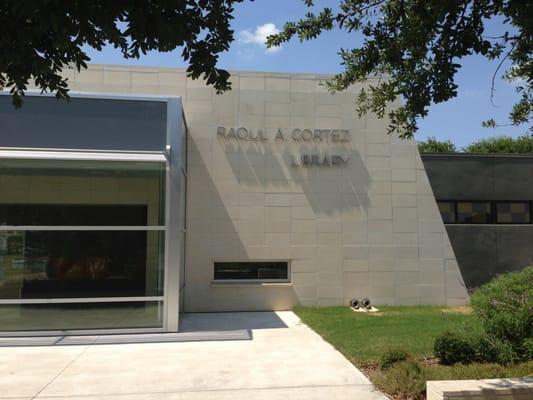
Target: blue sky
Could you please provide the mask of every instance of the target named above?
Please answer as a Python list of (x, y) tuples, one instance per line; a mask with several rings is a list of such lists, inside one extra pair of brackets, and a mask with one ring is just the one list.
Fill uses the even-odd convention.
[[(342, 31), (328, 32), (316, 40), (302, 43), (294, 40), (276, 51), (268, 51), (261, 42), (265, 34), (283, 26), (284, 22), (302, 17), (307, 10), (301, 0), (258, 0), (237, 5), (233, 25), (236, 35), (236, 40), (229, 51), (220, 57), (220, 67), (237, 70), (289, 72), (334, 73), (341, 71), (340, 59), (337, 53), (339, 49), (352, 47), (358, 43), (359, 37)], [(518, 136), (527, 130), (526, 126), (489, 129), (481, 127), (481, 121), (491, 117), (502, 123), (507, 123), (507, 115), (517, 98), (513, 85), (500, 79), (496, 80), (495, 95), (492, 105), (490, 98), (491, 78), (497, 66), (497, 61), (487, 61), (483, 57), (471, 56), (461, 61), (462, 67), (457, 77), (460, 96), (444, 104), (432, 105), (426, 118), (419, 121), (418, 141), (430, 136), (434, 136), (442, 140), (450, 140), (460, 147), (480, 138), (497, 135), (504, 135)], [(119, 53), (111, 48), (106, 48), (101, 53), (87, 48), (92, 63), (103, 63), (176, 67), (185, 67), (179, 52), (165, 53), (150, 53), (138, 60), (124, 60)], [(496, 21), (488, 25), (488, 30), (491, 34), (502, 30), (500, 23)], [(334, 7), (339, 1), (318, 1), (314, 2), (319, 6), (328, 5)]]

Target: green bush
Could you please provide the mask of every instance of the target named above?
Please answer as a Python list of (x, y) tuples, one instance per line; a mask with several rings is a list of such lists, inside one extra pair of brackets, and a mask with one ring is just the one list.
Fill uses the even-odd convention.
[(448, 380), (471, 379), (515, 378), (521, 378), (532, 374), (533, 370), (533, 362), (526, 362), (528, 363), (513, 364), (505, 366), (495, 363), (474, 363), (466, 365), (462, 364), (458, 364), (451, 366), (434, 365), (427, 367), (425, 373), (427, 380)]
[(423, 366), (414, 361), (403, 361), (395, 364), (385, 370), (381, 370), (372, 374), (371, 378), (377, 388), (396, 399), (404, 399), (415, 400), (424, 399), (426, 381), (431, 380), (487, 379), (496, 378), (513, 378), (531, 376), (533, 372), (533, 361), (505, 366), (494, 363), (474, 363), (466, 365), (462, 364), (458, 364), (451, 366), (435, 365), (427, 366)]
[(445, 365), (452, 365), (458, 363), (470, 363), (476, 361), (476, 352), (470, 341), (458, 333), (450, 332), (445, 332), (436, 337), (434, 348), (434, 355), (439, 358), (441, 363)]
[(463, 339), (468, 342), (474, 354), (473, 359), (474, 362), (499, 362), (503, 364), (509, 364), (509, 357), (508, 346), (497, 339), (488, 335), (478, 319), (476, 317), (476, 324), (472, 320), (468, 323), (464, 324), (457, 332)]
[(447, 332), (438, 336), (435, 341), (434, 349), (434, 353), (440, 360), (441, 364), (446, 365), (453, 365), (458, 363), (467, 364), (475, 362), (482, 363), (496, 363), (505, 365), (514, 363), (528, 359), (527, 357), (519, 357), (509, 342), (500, 340), (475, 330), (470, 332), (465, 328), (456, 332)]
[(442, 364), (449, 365), (460, 363), (466, 364), (474, 362), (491, 362), (505, 365), (533, 359), (533, 265), (521, 271), (502, 275), (478, 289), (471, 298), (471, 302), (478, 324), (471, 323), (456, 331), (443, 333), (437, 337), (434, 344), (434, 354), (440, 358)]
[(527, 359), (529, 360), (533, 360), (533, 338), (527, 338), (524, 342), (525, 353), (527, 354)]
[(471, 298), (472, 307), (488, 337), (496, 348), (500, 358), (514, 361), (531, 359), (528, 348), (533, 337), (533, 265), (519, 272), (504, 274), (484, 285), (474, 292)]
[(397, 399), (424, 399), (426, 380), (426, 369), (422, 367), (415, 361), (404, 361), (394, 365), (390, 368), (379, 372), (372, 376), (373, 381), (377, 388), (387, 393)]
[(395, 364), (399, 362), (404, 361), (408, 358), (408, 353), (400, 349), (390, 349), (382, 354), (380, 360), (379, 365), (381, 369), (386, 369)]

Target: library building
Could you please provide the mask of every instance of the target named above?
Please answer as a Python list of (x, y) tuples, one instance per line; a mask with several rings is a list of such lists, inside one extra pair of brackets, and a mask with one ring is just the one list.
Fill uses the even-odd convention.
[(358, 119), (354, 104), (355, 89), (331, 95), (322, 84), (327, 75), (239, 72), (231, 73), (232, 90), (220, 95), (202, 81), (187, 79), (185, 70), (90, 64), (86, 71), (64, 71), (71, 89), (70, 102), (29, 90), (20, 109), (14, 108), (8, 91), (0, 92), (0, 335), (41, 335), (62, 333), (179, 332), (180, 313), (193, 312), (288, 310), (294, 307), (348, 305), (352, 299), (368, 298), (375, 305), (409, 305), (420, 304), (461, 305), (468, 302), (468, 290), (504, 271), (523, 267), (533, 260), (532, 190), (533, 157), (419, 156), (415, 142), (387, 134), (387, 121), (370, 114)]

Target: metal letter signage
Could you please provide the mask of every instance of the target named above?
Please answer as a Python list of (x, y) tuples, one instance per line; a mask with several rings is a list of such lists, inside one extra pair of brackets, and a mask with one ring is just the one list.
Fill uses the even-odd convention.
[[(296, 143), (322, 143), (320, 144), (329, 143), (346, 143), (351, 141), (350, 131), (338, 129), (320, 129), (296, 128), (286, 134), (279, 128), (274, 137), (274, 141), (286, 141), (287, 138)], [(347, 164), (350, 155), (328, 154), (323, 154), (311, 153), (297, 156), (293, 156), (293, 166), (341, 166)], [(227, 140), (232, 139), (246, 141), (258, 141), (263, 142), (269, 140), (263, 129), (252, 129), (243, 127), (229, 128), (219, 126), (217, 129), (217, 138)]]
[(349, 155), (332, 155), (324, 154), (326, 155), (316, 154), (303, 154), (298, 156), (293, 156), (293, 166), (297, 167), (298, 166), (333, 166), (337, 165), (339, 166), (347, 164), (349, 159)]
[(254, 130), (243, 127), (233, 128), (226, 129), (225, 127), (217, 127), (217, 135), (219, 138), (226, 139), (234, 138), (240, 140), (260, 141), (264, 141), (268, 140), (265, 133), (262, 129), (258, 129)]

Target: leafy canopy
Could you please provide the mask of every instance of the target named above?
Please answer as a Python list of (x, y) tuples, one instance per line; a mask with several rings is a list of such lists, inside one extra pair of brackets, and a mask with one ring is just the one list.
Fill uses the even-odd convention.
[[(387, 115), (391, 120), (387, 131), (404, 137), (412, 137), (417, 129), (417, 118), (427, 116), (429, 104), (444, 102), (456, 96), (458, 87), (455, 76), (460, 67), (459, 60), (468, 55), (477, 54), (493, 59), (500, 59), (495, 75), (507, 59), (512, 66), (504, 73), (505, 77), (521, 83), (516, 86), (520, 99), (510, 113), (510, 124), (518, 125), (529, 121), (533, 104), (532, 86), (533, 82), (533, 2), (521, 0), (340, 0), (339, 9), (324, 8), (318, 13), (312, 12), (313, 0), (303, 0), (311, 10), (301, 19), (295, 22), (287, 22), (280, 33), (269, 37), (267, 42), (268, 46), (276, 46), (295, 37), (302, 41), (315, 39), (325, 31), (342, 29), (350, 33), (360, 33), (364, 39), (362, 45), (351, 49), (341, 49), (340, 54), (344, 70), (325, 83), (331, 91), (340, 91), (354, 84), (364, 82), (370, 77), (377, 77), (360, 90), (357, 99), (357, 111), (360, 116), (368, 112), (374, 112), (380, 117)], [(488, 20), (496, 17), (503, 18), (503, 31), (496, 36), (486, 36), (485, 27)], [(391, 110), (387, 108), (399, 95), (404, 101), (403, 105)], [(484, 126), (497, 126), (495, 120), (487, 120)]]
[(501, 136), (479, 140), (479, 141), (472, 143), (464, 148), (464, 151), (470, 153), (506, 153), (529, 154), (533, 154), (533, 135), (522, 135), (517, 138), (513, 138), (508, 136)]
[(455, 145), (450, 141), (440, 141), (433, 137), (429, 137), (427, 140), (418, 142), (417, 144), (419, 152), (424, 153), (456, 153), (457, 149)]
[(533, 154), (533, 135), (525, 134), (516, 138), (508, 136), (499, 136), (483, 139), (473, 142), (460, 150), (450, 141), (440, 141), (433, 137), (429, 137), (427, 140), (418, 142), (418, 150), (422, 153), (455, 153), (459, 151), (466, 153), (493, 154), (495, 153), (512, 154)]
[(34, 79), (37, 86), (44, 91), (52, 91), (59, 99), (68, 97), (68, 81), (61, 76), (61, 70), (72, 64), (78, 71), (90, 60), (83, 47), (87, 46), (99, 50), (109, 43), (120, 51), (125, 58), (138, 58), (149, 51), (170, 52), (180, 47), (182, 58), (190, 63), (187, 69), (189, 77), (196, 78), (202, 76), (219, 91), (230, 89), (229, 73), (216, 67), (219, 54), (227, 50), (234, 37), (234, 32), (230, 26), (234, 4), (244, 0), (139, 0), (135, 1), (115, 0), (66, 1), (62, 0), (3, 0), (0, 4), (0, 24), (2, 31), (0, 38), (0, 88), (9, 87), (13, 96), (14, 105), (19, 106), (30, 79)]

